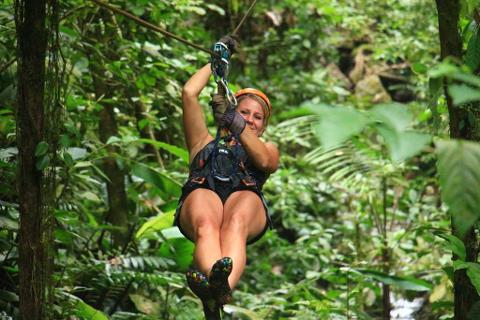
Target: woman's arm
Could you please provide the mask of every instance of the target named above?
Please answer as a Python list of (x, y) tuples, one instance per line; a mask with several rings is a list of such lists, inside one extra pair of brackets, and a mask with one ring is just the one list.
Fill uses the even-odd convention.
[(191, 160), (201, 148), (213, 138), (209, 133), (206, 125), (203, 112), (199, 100), (199, 96), (204, 87), (207, 85), (211, 75), (211, 68), (209, 63), (195, 73), (187, 82), (184, 86), (182, 91), (183, 111), (183, 118), (184, 132), (187, 146)]
[(279, 152), (275, 144), (267, 142), (265, 143), (261, 141), (253, 131), (246, 126), (240, 136), (240, 141), (255, 166), (259, 169), (269, 174), (274, 172), (278, 169), (279, 161)]

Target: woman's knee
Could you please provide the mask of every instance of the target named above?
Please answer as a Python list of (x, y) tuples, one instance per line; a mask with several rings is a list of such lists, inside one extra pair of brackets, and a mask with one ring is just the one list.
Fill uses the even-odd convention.
[(246, 216), (240, 212), (235, 212), (227, 216), (223, 222), (221, 228), (222, 231), (227, 231), (234, 232), (237, 234), (241, 234), (246, 236), (248, 232), (248, 222)]
[(218, 237), (220, 230), (220, 223), (214, 219), (208, 218), (200, 218), (196, 221), (195, 222), (194, 227), (195, 237), (196, 239), (201, 238), (210, 237), (214, 236)]

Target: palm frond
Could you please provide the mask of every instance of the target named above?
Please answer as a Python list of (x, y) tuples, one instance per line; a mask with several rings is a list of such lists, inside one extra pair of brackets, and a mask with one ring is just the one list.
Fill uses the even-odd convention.
[(367, 149), (361, 149), (349, 143), (337, 147), (325, 150), (323, 147), (316, 148), (304, 156), (303, 160), (317, 169), (320, 174), (328, 178), (331, 183), (337, 184), (344, 188), (354, 190), (358, 189), (362, 183), (365, 183), (373, 179), (377, 178), (377, 174), (381, 162), (377, 159), (370, 157)]

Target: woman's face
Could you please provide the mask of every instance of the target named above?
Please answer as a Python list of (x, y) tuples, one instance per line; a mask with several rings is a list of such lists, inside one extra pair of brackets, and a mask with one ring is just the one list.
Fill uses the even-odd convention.
[(264, 129), (264, 123), (265, 117), (263, 108), (261, 104), (252, 98), (246, 97), (240, 101), (236, 109), (236, 111), (240, 113), (245, 120), (247, 125), (257, 136), (262, 136)]

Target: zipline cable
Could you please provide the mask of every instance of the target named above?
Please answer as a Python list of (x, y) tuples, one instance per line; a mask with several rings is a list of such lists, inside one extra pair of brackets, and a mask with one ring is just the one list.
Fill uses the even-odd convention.
[(234, 30), (232, 34), (232, 35), (236, 35), (244, 21), (245, 21), (251, 11), (255, 5), (257, 1), (258, 0), (254, 0), (245, 14), (237, 26)]
[(212, 54), (216, 54), (212, 51), (204, 48), (196, 44), (182, 38), (170, 32), (148, 22), (139, 18), (132, 14), (128, 12), (110, 5), (102, 1), (96, 0), (90, 0), (100, 6), (105, 8), (109, 10), (122, 15), (128, 18), (133, 20), (139, 24), (147, 28), (160, 33), (168, 37), (170, 37), (192, 47), (212, 55)]
[[(144, 20), (124, 10), (120, 9), (102, 1), (98, 0), (91, 0), (91, 1), (104, 8), (114, 12), (122, 15), (128, 18), (133, 20), (139, 24), (147, 28), (160, 33), (168, 37), (170, 37), (183, 43), (199, 50), (210, 54), (211, 55), (215, 55), (218, 53), (211, 51), (213, 50), (206, 49), (198, 45), (180, 37), (166, 30)], [(245, 14), (231, 35), (236, 35), (244, 22), (252, 10), (258, 0), (254, 0)]]

